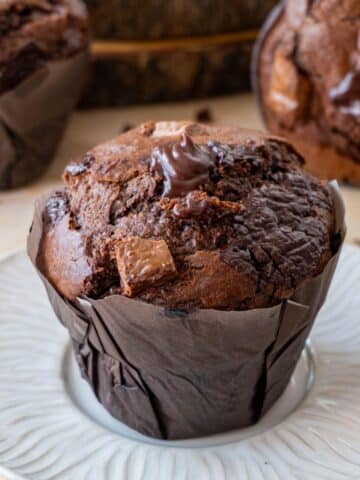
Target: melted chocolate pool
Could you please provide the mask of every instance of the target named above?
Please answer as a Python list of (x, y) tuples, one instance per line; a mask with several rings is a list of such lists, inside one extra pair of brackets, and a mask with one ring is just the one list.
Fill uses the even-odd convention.
[(200, 147), (194, 144), (188, 135), (184, 134), (180, 142), (164, 147), (156, 147), (153, 151), (151, 157), (151, 170), (158, 173), (164, 177), (164, 187), (163, 196), (172, 197), (177, 197), (182, 196), (195, 189), (200, 185), (208, 182), (210, 170), (215, 165), (215, 155), (206, 147)]

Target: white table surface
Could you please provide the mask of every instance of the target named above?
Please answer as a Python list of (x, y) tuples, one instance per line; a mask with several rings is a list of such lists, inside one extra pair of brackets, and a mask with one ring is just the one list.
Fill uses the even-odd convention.
[[(128, 124), (134, 125), (149, 120), (177, 120), (194, 119), (195, 112), (200, 108), (209, 107), (216, 123), (227, 125), (237, 125), (250, 128), (263, 128), (253, 96), (249, 94), (177, 104), (167, 104), (136, 107), (113, 110), (100, 110), (74, 113), (69, 124), (53, 165), (45, 176), (39, 181), (26, 188), (0, 194), (0, 256), (25, 247), (27, 231), (31, 223), (34, 199), (43, 192), (51, 189), (61, 184), (60, 176), (63, 169), (70, 159), (75, 158), (95, 145), (113, 137), (117, 134), (123, 125)], [(360, 245), (360, 189), (349, 187), (341, 187), (346, 205), (348, 230), (347, 241), (356, 243)]]

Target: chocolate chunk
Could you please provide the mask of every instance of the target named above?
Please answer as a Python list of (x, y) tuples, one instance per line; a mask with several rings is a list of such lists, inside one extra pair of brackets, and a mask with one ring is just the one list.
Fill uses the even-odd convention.
[(144, 239), (137, 237), (129, 237), (116, 243), (115, 248), (117, 264), (121, 280), (124, 290), (124, 294), (131, 297), (135, 295), (148, 285), (152, 285), (160, 283), (176, 275), (176, 268), (172, 256), (166, 243), (164, 240), (154, 240)]
[(285, 124), (291, 125), (299, 118), (304, 115), (307, 108), (307, 104), (310, 86), (305, 77), (301, 75), (292, 61), (279, 52), (275, 56), (272, 70), (268, 100), (269, 107), (278, 115)]
[(208, 182), (211, 167), (213, 167), (215, 162), (215, 156), (208, 148), (195, 145), (192, 140), (187, 134), (183, 134), (181, 142), (175, 143), (171, 145), (163, 147), (155, 147), (151, 155), (151, 170), (158, 173), (164, 177), (164, 187), (163, 196), (172, 197), (182, 196), (191, 191)]
[(210, 215), (215, 215), (218, 217), (229, 214), (238, 214), (244, 211), (244, 206), (240, 203), (228, 201), (221, 201), (218, 197), (212, 196), (211, 197), (205, 192), (196, 191), (188, 193), (185, 197), (178, 200), (171, 200), (168, 202), (163, 202), (164, 208), (172, 211), (173, 215), (179, 218), (195, 218), (200, 217), (205, 214)]

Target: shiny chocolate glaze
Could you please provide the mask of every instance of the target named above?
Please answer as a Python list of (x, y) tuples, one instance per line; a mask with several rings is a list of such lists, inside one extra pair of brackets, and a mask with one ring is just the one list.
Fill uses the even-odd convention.
[(187, 134), (183, 134), (181, 141), (169, 146), (154, 148), (151, 155), (151, 170), (163, 176), (164, 178), (164, 187), (163, 196), (172, 197), (182, 196), (195, 189), (200, 185), (208, 182), (210, 170), (215, 164), (215, 155), (208, 149), (194, 144), (191, 138)]

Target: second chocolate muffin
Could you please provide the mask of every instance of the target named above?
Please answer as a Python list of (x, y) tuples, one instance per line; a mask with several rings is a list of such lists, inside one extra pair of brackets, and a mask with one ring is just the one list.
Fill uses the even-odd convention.
[(360, 0), (339, 1), (333, 0), (303, 1), (293, 0), (283, 0), (271, 13), (261, 32), (253, 58), (253, 86), (256, 91), (265, 123), (272, 133), (287, 137), (306, 158), (306, 169), (323, 178), (334, 178), (360, 185)]
[(60, 141), (70, 113), (79, 99), (87, 64), (89, 36), (87, 12), (82, 0), (1, 0), (0, 5), (0, 190), (15, 188), (25, 185), (43, 174), (50, 164)]
[(162, 123), (150, 122), (128, 132), (94, 149), (66, 168), (64, 178), (66, 187), (49, 198), (44, 214), (45, 230), (40, 251), (42, 271), (62, 295), (71, 300), (84, 295), (95, 298), (119, 294), (168, 307), (190, 310), (197, 308), (208, 309), (238, 310), (269, 307), (291, 297), (296, 289), (321, 272), (338, 247), (338, 239), (335, 234), (334, 208), (328, 187), (302, 170), (303, 159), (289, 144), (280, 139), (237, 128), (220, 128), (184, 122)]

